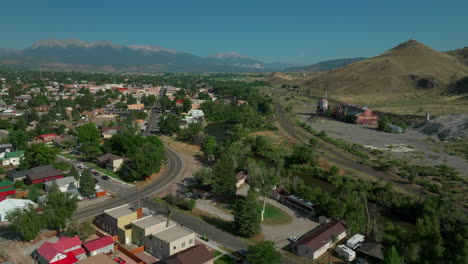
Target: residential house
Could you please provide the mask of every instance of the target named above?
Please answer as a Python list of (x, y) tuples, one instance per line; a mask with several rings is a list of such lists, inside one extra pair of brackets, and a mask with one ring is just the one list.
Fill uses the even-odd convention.
[(314, 260), (318, 258), (334, 245), (342, 239), (346, 237), (348, 228), (347, 223), (343, 220), (338, 221), (336, 220), (319, 226), (301, 238), (300, 240), (293, 244), (293, 252), (302, 257)]
[(32, 168), (25, 178), (25, 182), (28, 184), (32, 184), (36, 183), (45, 182), (56, 179), (62, 178), (64, 177), (64, 173), (58, 169), (54, 169), (53, 167), (49, 165), (44, 165), (46, 166), (41, 166), (34, 168)]
[(47, 264), (51, 263), (62, 264), (71, 264), (75, 263), (79, 260), (86, 258), (86, 254), (85, 250), (81, 246), (81, 241), (78, 236), (72, 237), (71, 238), (63, 236), (59, 238), (59, 241), (55, 243), (51, 243), (47, 241), (42, 244), (35, 252), (35, 256), (39, 264)]
[(156, 232), (145, 238), (144, 246), (146, 251), (156, 257), (160, 259), (165, 260), (171, 256), (195, 245), (195, 234), (191, 231), (181, 226), (177, 225), (172, 225), (172, 226)]
[(118, 127), (102, 127), (101, 130), (101, 136), (105, 139), (111, 138), (114, 135), (119, 133), (120, 129), (120, 127), (116, 126)]
[(124, 163), (124, 162), (126, 159), (122, 157), (109, 153), (107, 154), (105, 154), (97, 158), (98, 163), (102, 166), (105, 166), (107, 170), (115, 172), (116, 171), (120, 169)]
[(76, 141), (76, 139), (74, 136), (70, 135), (64, 135), (66, 136), (55, 138), (53, 141), (53, 142), (56, 147), (63, 148), (71, 148), (72, 144), (73, 146)]
[(7, 176), (11, 181), (24, 180), (26, 179), (26, 177), (30, 171), (31, 170), (24, 170), (20, 171), (16, 170), (12, 170), (7, 173)]
[(0, 119), (15, 119), (23, 115), (23, 113), (15, 110), (9, 109), (7, 109), (0, 113)]
[(16, 193), (16, 189), (14, 187), (13, 183), (10, 181), (4, 181), (0, 182), (0, 198), (3, 197), (10, 196), (8, 195), (13, 195)]
[(41, 105), (37, 107), (35, 107), (35, 111), (36, 110), (39, 112), (47, 112), (49, 110), (49, 106), (44, 104), (42, 105)]
[(115, 243), (111, 236), (105, 236), (90, 241), (83, 244), (83, 246), (86, 250), (89, 257), (99, 255), (97, 254), (105, 253), (105, 254), (114, 252), (114, 243)]
[(164, 216), (147, 216), (140, 219), (136, 220), (132, 222), (132, 243), (141, 246), (144, 244), (144, 238), (162, 229), (166, 228), (167, 220)]
[(103, 230), (111, 235), (118, 235), (120, 242), (127, 244), (132, 242), (132, 227), (131, 223), (137, 219), (141, 218), (142, 214), (141, 208), (132, 208), (129, 204), (125, 204), (111, 209), (105, 210), (103, 214), (102, 214), (96, 218), (96, 225)]
[(212, 253), (204, 244), (200, 244), (187, 249), (173, 255), (166, 260), (166, 264), (214, 264), (214, 257)]
[(53, 133), (49, 133), (51, 134), (45, 134), (37, 136), (35, 139), (36, 142), (45, 143), (52, 142), (58, 138), (60, 138), (60, 136)]
[(0, 198), (0, 222), (6, 222), (6, 217), (8, 213), (17, 209), (23, 209), (32, 206), (36, 207), (37, 205), (33, 202), (30, 200), (24, 199)]
[(248, 176), (247, 172), (241, 171), (236, 174), (236, 187), (239, 188), (244, 184)]
[(12, 152), (7, 152), (2, 160), (2, 165), (5, 166), (11, 165), (16, 166), (18, 166), (19, 165), (21, 160), (24, 155), (25, 152), (23, 151), (14, 151)]
[(0, 158), (4, 158), (6, 153), (10, 152), (14, 149), (13, 148), (12, 144), (1, 144), (0, 147)]
[(72, 176), (68, 176), (68, 177), (61, 178), (50, 181), (44, 183), (44, 190), (49, 193), (55, 183), (57, 186), (60, 192), (66, 192), (73, 189), (78, 189), (79, 187), (79, 181), (77, 180)]
[(117, 262), (112, 259), (112, 257), (102, 253), (82, 260), (80, 260), (76, 263), (79, 264), (116, 264)]

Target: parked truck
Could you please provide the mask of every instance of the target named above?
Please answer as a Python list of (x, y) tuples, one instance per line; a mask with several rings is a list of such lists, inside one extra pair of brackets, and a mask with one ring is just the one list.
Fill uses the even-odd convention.
[(365, 238), (363, 235), (359, 234), (355, 234), (355, 235), (348, 239), (346, 243), (346, 246), (354, 250), (357, 248), (364, 242)]

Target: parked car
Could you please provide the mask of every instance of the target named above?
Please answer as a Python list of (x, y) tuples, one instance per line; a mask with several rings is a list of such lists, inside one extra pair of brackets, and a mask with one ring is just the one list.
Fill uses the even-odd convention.
[(115, 261), (120, 264), (126, 264), (125, 260), (121, 259), (123, 258), (117, 257), (113, 259), (115, 260), (113, 261)]
[(104, 180), (108, 180), (111, 178), (109, 176), (105, 175), (100, 178)]
[(363, 258), (358, 258), (356, 262), (358, 264), (367, 264), (368, 263), (367, 259)]
[(238, 251), (237, 250), (237, 254), (241, 256), (242, 257), (246, 257), (248, 253), (248, 250), (246, 249), (242, 249)]
[(201, 239), (208, 242), (209, 240), (210, 239), (206, 236), (204, 235), (201, 235), (200, 238)]
[(189, 198), (190, 198), (194, 195), (193, 194), (192, 192), (189, 192), (185, 193), (185, 196)]
[(289, 237), (288, 240), (289, 241), (292, 243), (296, 243), (299, 239), (298, 237)]
[(79, 169), (85, 169), (88, 167), (84, 166), (86, 165), (80, 164), (78, 166)]

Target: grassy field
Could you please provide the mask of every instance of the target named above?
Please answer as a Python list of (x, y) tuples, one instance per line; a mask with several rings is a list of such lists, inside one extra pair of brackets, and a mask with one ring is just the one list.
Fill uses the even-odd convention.
[(72, 160), (78, 159), (82, 157), (78, 155), (74, 155), (67, 153), (61, 153), (60, 155)]
[(268, 225), (283, 225), (292, 222), (292, 217), (282, 210), (268, 203), (266, 205), (263, 224)]

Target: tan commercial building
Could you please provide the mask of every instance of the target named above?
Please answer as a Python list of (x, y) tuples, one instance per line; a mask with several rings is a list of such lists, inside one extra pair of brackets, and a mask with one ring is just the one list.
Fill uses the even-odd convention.
[[(132, 222), (132, 243), (137, 244), (135, 245), (142, 246), (144, 243), (145, 237), (150, 235), (165, 228), (166, 228), (167, 218), (162, 216), (147, 216), (140, 219), (136, 220)], [(171, 226), (173, 223), (171, 221)]]
[(130, 104), (126, 106), (128, 107), (127, 108), (130, 110), (143, 110), (144, 108), (144, 104)]
[(131, 223), (141, 217), (141, 209), (132, 208), (129, 204), (126, 204), (121, 206), (106, 210), (96, 220), (96, 225), (103, 230), (112, 235), (118, 235), (120, 242), (127, 244), (132, 242), (132, 234)]
[(184, 250), (189, 248), (195, 245), (195, 234), (189, 230), (183, 227), (177, 225), (173, 225), (169, 227), (154, 233), (146, 237), (144, 245), (147, 252), (160, 259), (164, 260), (177, 253)]

